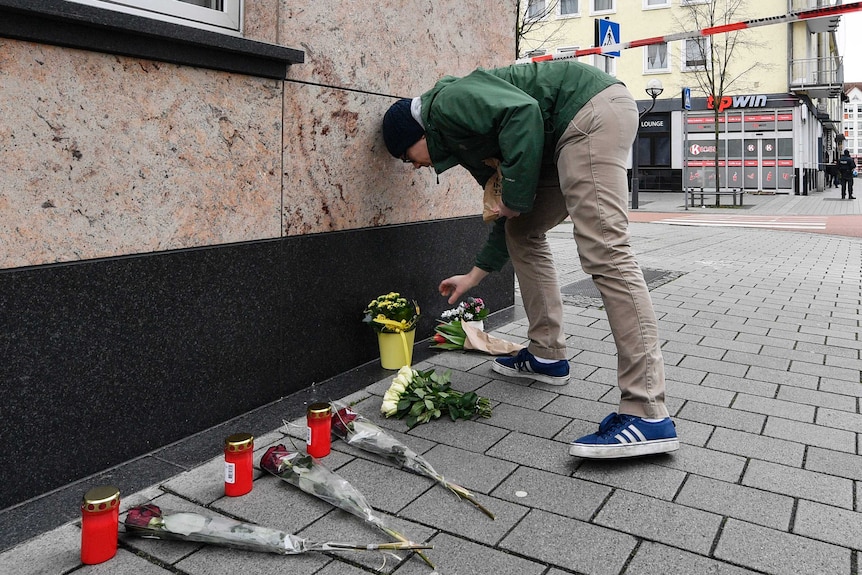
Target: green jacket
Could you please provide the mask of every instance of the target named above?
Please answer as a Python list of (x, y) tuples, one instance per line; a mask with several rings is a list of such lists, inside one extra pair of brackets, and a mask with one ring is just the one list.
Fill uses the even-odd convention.
[[(482, 187), (496, 171), (482, 161), (493, 157), (500, 160), (503, 179), (502, 201), (509, 208), (522, 213), (531, 211), (542, 164), (552, 164), (556, 144), (572, 119), (588, 100), (618, 80), (591, 66), (573, 61), (554, 61), (519, 65), (487, 70), (479, 69), (462, 78), (446, 76), (421, 97), (421, 112), (431, 160), (438, 175), (456, 165), (463, 165)], [(499, 271), (509, 258), (505, 243), (505, 218), (500, 218), (493, 225), (488, 240), (476, 259), (477, 267), (489, 271)]]

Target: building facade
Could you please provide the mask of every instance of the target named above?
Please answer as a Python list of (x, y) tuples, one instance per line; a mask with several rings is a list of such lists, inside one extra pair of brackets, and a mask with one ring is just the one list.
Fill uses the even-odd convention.
[(862, 83), (846, 83), (843, 100), (842, 133), (844, 137), (843, 145), (843, 149), (847, 149), (858, 165), (862, 165)]
[[(0, 0), (0, 395), (0, 422), (6, 442), (0, 457), (4, 480), (0, 510), (135, 459), (143, 481), (164, 463), (146, 454), (377, 359), (377, 338), (361, 320), (365, 304), (382, 293), (399, 291), (418, 301), (423, 312), (416, 341), (429, 337), (440, 312), (451, 306), (436, 291), (441, 278), (469, 269), (488, 232), (481, 219), (482, 191), (465, 171), (454, 169), (439, 177), (410, 169), (387, 153), (379, 130), (383, 114), (396, 98), (418, 95), (440, 77), (513, 61), (515, 16), (503, 3), (407, 0), (391, 5), (371, 1), (294, 3), (277, 0)], [(515, 301), (511, 269), (484, 281), (481, 294), (494, 311)], [(222, 445), (204, 446), (206, 457), (219, 456)]]
[[(824, 185), (822, 159), (834, 154), (840, 132), (840, 100), (843, 71), (834, 36), (841, 16), (805, 20), (770, 18), (836, 4), (819, 0), (763, 0), (726, 3), (713, 0), (551, 0), (527, 2), (527, 23), (520, 40), (521, 56), (551, 55), (561, 58), (577, 50), (617, 42), (647, 40), (734, 23), (769, 18), (781, 22), (738, 30), (731, 33), (696, 36), (621, 50), (616, 59), (594, 54), (580, 59), (602, 68), (624, 81), (645, 111), (638, 133), (636, 159), (641, 190), (678, 191), (690, 187), (740, 188), (752, 192), (805, 194)], [(609, 20), (619, 25), (619, 38), (600, 37), (598, 20)], [(656, 100), (643, 98), (649, 85), (659, 81), (663, 90)], [(721, 93), (720, 101), (714, 102), (711, 93)]]

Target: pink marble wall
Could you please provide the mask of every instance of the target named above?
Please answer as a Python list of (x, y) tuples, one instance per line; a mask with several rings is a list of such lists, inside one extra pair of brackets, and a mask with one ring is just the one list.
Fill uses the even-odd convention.
[(373, 2), (291, 2), (284, 0), (246, 2), (246, 36), (305, 50), (307, 63), (292, 66), (285, 82), (0, 38), (0, 269), (219, 244), (477, 214), (481, 212), (481, 189), (458, 167), (437, 178), (428, 169), (415, 172), (386, 153), (379, 127), (384, 110), (398, 97), (418, 95), (444, 74), (465, 74), (477, 66), (490, 67), (511, 62), (514, 8), (505, 3), (405, 1), (390, 5)]
[(284, 111), (285, 147), (285, 183), (284, 234), (290, 235), (481, 214), (482, 190), (465, 171), (457, 166), (437, 178), (428, 168), (417, 171), (388, 155), (379, 130), (384, 111), (396, 98), (418, 96), (444, 75), (463, 75), (478, 67), (493, 67), (513, 62), (514, 5), (504, 2), (489, 3), (481, 0), (389, 3), (341, 2), (335, 11), (329, 2), (300, 3), (280, 0), (279, 40), (305, 50), (305, 63), (290, 68)]

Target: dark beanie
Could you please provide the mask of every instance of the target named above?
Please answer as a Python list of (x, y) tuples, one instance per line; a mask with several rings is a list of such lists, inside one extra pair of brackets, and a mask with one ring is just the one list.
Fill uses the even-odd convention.
[(385, 144), (391, 155), (397, 158), (402, 158), (407, 149), (417, 142), (423, 136), (424, 131), (420, 124), (414, 119), (411, 113), (411, 100), (406, 98), (399, 100), (390, 107), (384, 115), (382, 131)]

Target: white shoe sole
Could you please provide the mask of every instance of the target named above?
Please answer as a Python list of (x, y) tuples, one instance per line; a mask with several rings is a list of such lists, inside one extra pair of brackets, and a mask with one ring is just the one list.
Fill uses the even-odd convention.
[(601, 459), (624, 458), (665, 453), (679, 450), (679, 442), (677, 438), (669, 439), (655, 440), (631, 444), (599, 445), (590, 445), (572, 444), (569, 451), (570, 455), (583, 458), (594, 459)]
[(570, 375), (557, 377), (540, 374), (534, 372), (522, 371), (504, 366), (495, 361), (491, 363), (492, 370), (502, 375), (515, 378), (530, 379), (551, 385), (558, 386), (566, 385), (570, 379)]

